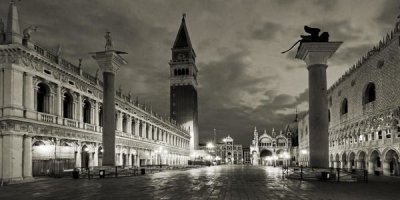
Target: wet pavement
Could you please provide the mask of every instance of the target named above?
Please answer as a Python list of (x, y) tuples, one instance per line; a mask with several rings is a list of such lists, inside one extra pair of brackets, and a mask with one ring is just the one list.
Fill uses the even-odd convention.
[(49, 179), (28, 183), (11, 185), (0, 188), (0, 200), (23, 199), (108, 199), (114, 200), (119, 199), (135, 199), (139, 200), (150, 199), (169, 199), (173, 200), (206, 199), (284, 199), (288, 200), (295, 199), (328, 199), (335, 200), (358, 199), (362, 200), (393, 199), (400, 199), (400, 179), (387, 177), (371, 178), (369, 183), (345, 183), (310, 181), (305, 181), (282, 179), (281, 169), (272, 167), (238, 166), (215, 166), (182, 171), (167, 171), (143, 176), (87, 180), (87, 179), (74, 180), (70, 179)]

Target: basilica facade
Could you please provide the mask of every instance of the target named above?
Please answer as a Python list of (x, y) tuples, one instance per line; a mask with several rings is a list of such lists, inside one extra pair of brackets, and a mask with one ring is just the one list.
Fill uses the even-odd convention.
[(291, 158), (291, 138), (286, 134), (282, 131), (278, 133), (273, 129), (269, 135), (266, 131), (259, 136), (258, 132), (256, 127), (254, 130), (254, 137), (250, 146), (251, 165), (269, 165), (273, 166), (282, 165), (289, 165)]
[[(101, 166), (103, 150), (102, 143), (102, 127), (105, 122), (103, 116), (109, 114), (116, 114), (116, 165), (126, 167), (163, 164), (168, 165), (186, 165), (189, 158), (190, 150), (191, 130), (168, 118), (155, 114), (149, 109), (141, 105), (130, 95), (123, 94), (121, 90), (116, 91), (115, 102), (116, 113), (103, 113), (102, 103), (103, 83), (97, 76), (93, 76), (82, 70), (81, 64), (75, 65), (63, 58), (61, 48), (57, 52), (48, 50), (40, 46), (30, 39), (30, 28), (21, 31), (17, 7), (12, 0), (9, 7), (7, 24), (0, 30), (0, 163), (0, 176), (1, 182), (9, 182), (18, 181), (36, 176), (55, 173), (60, 170), (78, 167), (88, 167)], [(179, 118), (179, 112), (173, 116)], [(193, 126), (197, 129), (197, 122)]]
[[(329, 159), (331, 167), (346, 169), (366, 169), (370, 174), (396, 175), (400, 174), (399, 162), (400, 150), (400, 127), (399, 123), (400, 117), (400, 78), (400, 39), (400, 22), (398, 22), (393, 30), (389, 33), (376, 45), (331, 86), (327, 92), (328, 99), (329, 139)], [(299, 142), (300, 156), (299, 160), (302, 165), (307, 165), (308, 161), (308, 136), (309, 138), (308, 118), (307, 113), (299, 122)]]

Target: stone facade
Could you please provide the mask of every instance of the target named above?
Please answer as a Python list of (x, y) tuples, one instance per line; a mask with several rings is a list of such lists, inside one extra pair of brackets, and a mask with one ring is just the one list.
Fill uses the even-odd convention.
[(80, 65), (76, 66), (62, 58), (61, 52), (54, 53), (39, 46), (30, 40), (23, 39), (19, 30), (17, 9), (13, 1), (10, 5), (9, 16), (14, 17), (7, 26), (6, 32), (0, 33), (3, 39), (0, 43), (0, 163), (0, 177), (1, 181), (9, 182), (22, 180), (37, 175), (54, 174), (67, 168), (101, 166), (102, 154), (102, 127), (105, 122), (103, 116), (109, 114), (116, 114), (116, 164), (123, 166), (134, 166), (158, 164), (181, 165), (186, 165), (190, 154), (189, 146), (190, 136), (187, 130), (172, 122), (167, 118), (156, 114), (141, 105), (130, 96), (118, 90), (115, 97), (116, 113), (103, 113), (102, 108), (103, 83), (96, 76), (92, 76), (82, 70)]
[[(400, 137), (400, 128), (398, 122), (400, 118), (400, 77), (400, 70), (399, 66), (400, 60), (400, 47), (399, 43), (400, 31), (400, 23), (397, 23), (395, 29), (385, 36), (386, 37), (375, 46), (353, 66), (328, 89), (329, 147), (329, 155), (330, 167), (349, 169), (367, 169), (369, 173), (389, 175), (399, 175)], [(300, 147), (300, 151), (304, 153), (304, 162), (307, 162), (308, 145), (307, 141), (308, 131), (308, 118), (306, 114), (306, 117), (299, 121), (299, 127), (303, 127), (299, 139)]]
[(222, 143), (217, 143), (215, 149), (215, 156), (220, 158), (216, 160), (220, 160), (222, 164), (243, 164), (243, 148), (241, 144), (234, 144), (234, 140), (230, 136), (226, 136), (228, 137), (224, 138)]
[(283, 131), (277, 134), (274, 130), (269, 134), (265, 131), (260, 137), (256, 127), (254, 130), (254, 138), (250, 146), (251, 162), (252, 165), (285, 165), (290, 162), (291, 146), (291, 140), (289, 136), (283, 133)]

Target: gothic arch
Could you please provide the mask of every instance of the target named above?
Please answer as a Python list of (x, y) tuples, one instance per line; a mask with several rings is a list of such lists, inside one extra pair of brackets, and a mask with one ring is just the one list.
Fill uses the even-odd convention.
[(341, 105), (340, 114), (343, 115), (348, 113), (348, 102), (347, 98), (344, 98), (341, 103)]
[(376, 100), (376, 88), (374, 83), (372, 82), (371, 82), (367, 84), (363, 92), (363, 105), (367, 104)]

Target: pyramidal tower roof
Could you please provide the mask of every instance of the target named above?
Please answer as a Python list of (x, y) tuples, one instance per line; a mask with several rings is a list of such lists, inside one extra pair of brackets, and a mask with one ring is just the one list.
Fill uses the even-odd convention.
[(14, 0), (11, 0), (10, 2), (8, 14), (7, 29), (6, 31), (9, 33), (14, 33), (21, 34), (20, 29), (19, 20), (18, 11)]
[(192, 48), (192, 46), (191, 42), (187, 28), (185, 21), (186, 14), (184, 13), (182, 17), (182, 19), (180, 27), (174, 43), (173, 48)]

